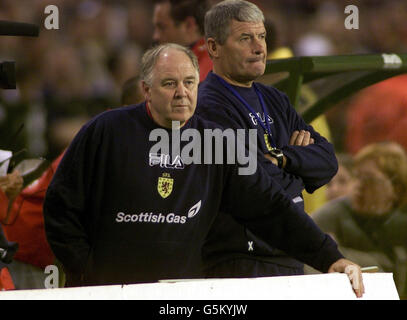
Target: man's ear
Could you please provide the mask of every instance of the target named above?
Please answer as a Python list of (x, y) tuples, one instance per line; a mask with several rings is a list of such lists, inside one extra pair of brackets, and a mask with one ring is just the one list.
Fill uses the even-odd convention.
[(216, 41), (214, 38), (210, 38), (206, 39), (206, 44), (209, 55), (213, 58), (217, 58), (219, 56), (220, 46)]
[(146, 101), (150, 101), (151, 99), (151, 89), (149, 85), (143, 80), (141, 82), (141, 86), (142, 92), (144, 96)]

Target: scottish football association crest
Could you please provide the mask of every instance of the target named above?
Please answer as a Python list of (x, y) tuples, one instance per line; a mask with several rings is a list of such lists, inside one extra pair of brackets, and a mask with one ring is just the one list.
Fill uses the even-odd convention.
[(171, 193), (173, 189), (173, 185), (174, 181), (170, 176), (170, 174), (166, 173), (164, 173), (163, 176), (158, 178), (158, 183), (157, 188), (158, 192), (163, 199), (167, 198)]

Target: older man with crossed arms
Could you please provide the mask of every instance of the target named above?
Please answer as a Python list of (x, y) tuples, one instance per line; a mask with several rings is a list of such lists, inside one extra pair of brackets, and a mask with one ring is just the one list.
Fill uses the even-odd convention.
[[(216, 122), (224, 128), (257, 130), (258, 151), (258, 162), (273, 180), (280, 185), (284, 194), (303, 210), (304, 206), (302, 196), (303, 189), (312, 192), (331, 180), (337, 170), (337, 162), (332, 145), (301, 118), (290, 104), (287, 95), (272, 87), (255, 81), (265, 73), (267, 52), (266, 41), (266, 32), (263, 13), (254, 3), (241, 0), (225, 0), (212, 7), (205, 15), (205, 35), (208, 51), (213, 63), (213, 70), (199, 86), (197, 114), (208, 120)], [(249, 277), (294, 275), (303, 274), (303, 265), (286, 252), (280, 250), (258, 236), (257, 230), (240, 225), (229, 215), (219, 215), (213, 227), (203, 250), (206, 277)], [(282, 210), (273, 207), (273, 211)], [(255, 213), (254, 207), (251, 212)]]

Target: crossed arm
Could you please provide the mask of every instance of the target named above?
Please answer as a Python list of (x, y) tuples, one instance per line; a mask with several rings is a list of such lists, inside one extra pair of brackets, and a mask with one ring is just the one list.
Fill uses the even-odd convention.
[[(311, 144), (314, 144), (315, 140), (311, 137), (311, 133), (309, 131), (303, 130), (295, 130), (292, 135), (290, 139), (289, 145), (300, 146), (307, 146)], [(268, 154), (265, 154), (265, 157), (269, 160), (275, 165), (277, 166), (278, 164), (276, 159)], [(283, 167), (284, 169), (287, 163), (287, 158), (284, 154), (283, 159)]]

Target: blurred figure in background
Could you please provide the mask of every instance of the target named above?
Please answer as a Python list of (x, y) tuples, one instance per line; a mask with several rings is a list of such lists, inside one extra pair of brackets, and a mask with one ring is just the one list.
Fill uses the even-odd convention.
[(12, 277), (15, 289), (38, 289), (45, 288), (45, 278), (48, 276), (44, 272), (45, 267), (56, 263), (55, 258), (49, 246), (45, 236), (43, 213), (42, 209), (45, 193), (62, 156), (61, 154), (39, 178), (23, 189), (23, 179), (20, 174), (16, 171), (1, 178), (9, 180), (7, 184), (0, 184), (0, 222), (7, 240), (18, 243), (19, 247), (12, 262), (7, 267)]
[(354, 181), (352, 173), (353, 161), (352, 156), (344, 153), (336, 154), (338, 162), (338, 171), (331, 181), (327, 184), (326, 189), (326, 196), (328, 201), (330, 201), (340, 197), (347, 196), (351, 194), (353, 190), (354, 185)]
[(394, 141), (400, 143), (407, 151), (407, 75), (400, 75), (386, 80), (371, 86), (360, 92), (349, 104), (347, 108), (347, 121), (346, 144), (347, 151), (354, 154), (367, 144), (383, 141)]
[(6, 239), (3, 233), (1, 226), (0, 227), (0, 291), (7, 290), (11, 290), (15, 289), (15, 287), (7, 265), (9, 263), (7, 255), (10, 253), (8, 252), (10, 244)]
[(121, 105), (125, 106), (128, 105), (136, 104), (140, 103), (144, 100), (144, 96), (142, 92), (141, 81), (139, 77), (140, 76), (136, 76), (129, 78), (124, 84), (122, 89), (121, 100)]
[(205, 14), (208, 9), (208, 3), (204, 0), (158, 0), (155, 5), (153, 19), (154, 28), (153, 41), (160, 44), (172, 42), (188, 47), (192, 50), (197, 57), (200, 69), (200, 81), (203, 81), (208, 73), (212, 68), (212, 62), (207, 51), (204, 38), (204, 18)]
[(407, 194), (407, 156), (404, 150), (399, 144), (392, 142), (382, 142), (368, 145), (360, 150), (354, 157), (354, 173), (355, 183), (354, 190), (351, 194), (328, 203), (322, 208), (312, 215), (317, 224), (326, 232), (335, 238), (342, 252), (362, 266), (378, 266), (381, 271), (394, 273), (394, 278), (400, 297), (407, 298), (406, 292), (407, 278), (407, 216), (406, 212)]

